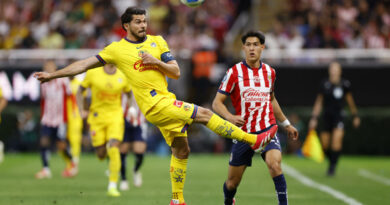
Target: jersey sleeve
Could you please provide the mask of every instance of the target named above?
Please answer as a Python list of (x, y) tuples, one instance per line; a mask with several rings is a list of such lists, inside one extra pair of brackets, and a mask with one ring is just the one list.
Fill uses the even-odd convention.
[[(88, 71), (87, 70), (85, 77), (81, 83), (80, 86), (84, 87), (82, 88), (87, 88), (91, 86), (92, 74), (92, 70)], [(95, 69), (97, 69), (96, 67)]]
[(175, 59), (171, 53), (167, 43), (163, 38), (162, 36), (156, 36), (157, 41), (156, 39), (158, 45), (160, 49), (161, 57), (160, 55), (161, 61), (162, 61), (166, 63), (170, 61), (175, 60)]
[(104, 48), (102, 51), (101, 50), (97, 56), (96, 54), (97, 59), (104, 65), (108, 63), (110, 64), (114, 64), (115, 66), (115, 60), (114, 62), (115, 57), (114, 56), (115, 54), (116, 42), (114, 42)]
[(347, 93), (351, 91), (351, 84), (349, 80), (343, 80), (343, 88), (345, 93)]
[(235, 73), (234, 73), (232, 68), (230, 68), (226, 73), (222, 80), (222, 81), (218, 90), (218, 92), (226, 95), (230, 95), (234, 89), (237, 81), (237, 77)]

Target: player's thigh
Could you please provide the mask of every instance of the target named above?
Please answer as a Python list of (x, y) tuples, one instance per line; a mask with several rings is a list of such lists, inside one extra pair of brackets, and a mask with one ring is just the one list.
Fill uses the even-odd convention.
[(143, 154), (146, 150), (147, 145), (146, 144), (144, 141), (134, 141), (132, 144), (132, 149), (134, 153), (139, 154)]
[(194, 118), (195, 118), (197, 111), (197, 107), (193, 104), (188, 103), (180, 101), (173, 99), (164, 99), (154, 106), (154, 108), (147, 113), (145, 117), (150, 122), (158, 127), (163, 129), (180, 133), (181, 132), (185, 132), (189, 125), (192, 124)]
[(274, 177), (280, 175), (282, 172), (281, 166), (282, 154), (280, 150), (276, 149), (272, 149), (268, 151), (267, 152), (265, 155), (265, 161), (272, 177)]
[(106, 135), (106, 139), (107, 141), (116, 140), (120, 142), (122, 142), (124, 134), (124, 123), (123, 118), (119, 118), (118, 120), (115, 120), (107, 124)]
[(97, 147), (102, 146), (106, 144), (106, 125), (103, 123), (93, 122), (89, 122), (89, 126), (90, 132), (91, 142), (93, 147)]
[(342, 149), (342, 145), (344, 134), (344, 129), (340, 128), (335, 128), (332, 133), (332, 150), (338, 151)]
[(330, 142), (330, 138), (331, 140), (330, 135), (331, 137), (330, 132), (326, 131), (322, 131), (320, 134), (320, 138), (321, 144), (324, 150), (326, 150), (329, 148)]

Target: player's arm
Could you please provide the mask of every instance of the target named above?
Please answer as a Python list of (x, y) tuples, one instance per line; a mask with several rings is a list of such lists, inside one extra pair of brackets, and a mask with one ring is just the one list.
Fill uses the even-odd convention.
[(314, 129), (317, 127), (318, 122), (318, 118), (322, 110), (323, 104), (323, 94), (318, 94), (315, 101), (313, 108), (312, 114), (311, 117), (309, 124), (309, 130)]
[(95, 56), (81, 60), (77, 61), (69, 65), (62, 69), (56, 71), (52, 73), (42, 72), (38, 72), (34, 73), (34, 77), (35, 77), (42, 82), (46, 82), (51, 80), (57, 78), (72, 76), (85, 72), (89, 69), (94, 68), (95, 68), (103, 65), (102, 64)]
[(274, 92), (272, 92), (271, 99), (271, 101), (275, 117), (281, 124), (286, 130), (289, 137), (294, 140), (298, 139), (299, 134), (296, 128), (290, 124), (290, 123), (287, 118), (284, 114), (278, 102), (275, 97)]
[(215, 112), (224, 118), (237, 126), (241, 127), (242, 126), (246, 123), (245, 122), (241, 117), (240, 115), (234, 115), (229, 111), (224, 103), (227, 98), (227, 95), (223, 94), (218, 92), (215, 97), (212, 104), (212, 107)]
[(0, 113), (2, 113), (2, 112), (5, 108), (8, 102), (4, 97), (0, 97)]
[(346, 101), (349, 106), (351, 113), (353, 117), (353, 126), (356, 128), (360, 126), (360, 117), (359, 119), (357, 108), (355, 103), (351, 92), (347, 92), (346, 95)]
[(86, 90), (87, 89), (82, 86), (79, 86), (79, 88), (77, 92), (76, 97), (77, 104), (79, 108), (80, 114), (82, 118), (82, 119), (86, 119), (86, 118), (88, 115), (88, 111), (85, 105), (86, 105), (86, 95), (85, 97), (83, 93), (85, 93)]
[(158, 66), (160, 71), (170, 78), (174, 79), (178, 79), (180, 76), (180, 69), (176, 60), (171, 60), (167, 62), (166, 63), (154, 57), (150, 54), (148, 53), (144, 53), (142, 56), (143, 63), (146, 64), (153, 64)]

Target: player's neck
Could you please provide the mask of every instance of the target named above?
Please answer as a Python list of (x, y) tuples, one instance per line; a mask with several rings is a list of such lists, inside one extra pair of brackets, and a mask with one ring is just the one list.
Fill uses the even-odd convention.
[(258, 60), (254, 61), (250, 61), (246, 60), (247, 65), (251, 68), (259, 68), (260, 66), (260, 61)]
[(139, 38), (135, 36), (130, 33), (128, 33), (126, 37), (129, 41), (136, 43), (137, 42), (143, 42), (146, 38), (146, 36), (142, 38)]

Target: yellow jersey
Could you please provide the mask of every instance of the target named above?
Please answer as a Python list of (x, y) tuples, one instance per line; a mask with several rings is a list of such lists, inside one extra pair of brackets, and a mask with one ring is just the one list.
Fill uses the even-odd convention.
[(78, 105), (77, 107), (76, 96), (77, 92), (81, 83), (80, 79), (74, 78), (70, 81), (70, 85), (71, 95), (67, 97), (67, 104), (68, 120), (70, 125), (74, 120), (81, 120), (81, 116), (80, 115)]
[(114, 120), (118, 118), (123, 120), (123, 113), (121, 104), (121, 100), (122, 92), (130, 92), (130, 86), (124, 74), (123, 74), (118, 68), (114, 74), (107, 74), (102, 66), (98, 68), (87, 71), (86, 75), (84, 79), (81, 84), (82, 87), (91, 89), (91, 104), (89, 110), (88, 122), (92, 121), (97, 122), (106, 122), (109, 120)]
[(114, 65), (125, 74), (132, 89), (135, 98), (143, 114), (145, 114), (157, 103), (162, 99), (167, 97), (170, 98), (175, 98), (175, 94), (168, 92), (168, 86), (165, 74), (162, 73), (156, 65), (145, 65), (142, 61), (142, 53), (147, 53), (164, 62), (168, 62), (174, 59), (171, 54), (166, 41), (160, 36), (147, 35), (144, 41), (140, 42), (133, 42), (126, 38), (123, 39), (118, 42), (114, 42), (106, 47), (96, 56), (102, 64), (110, 63)]

